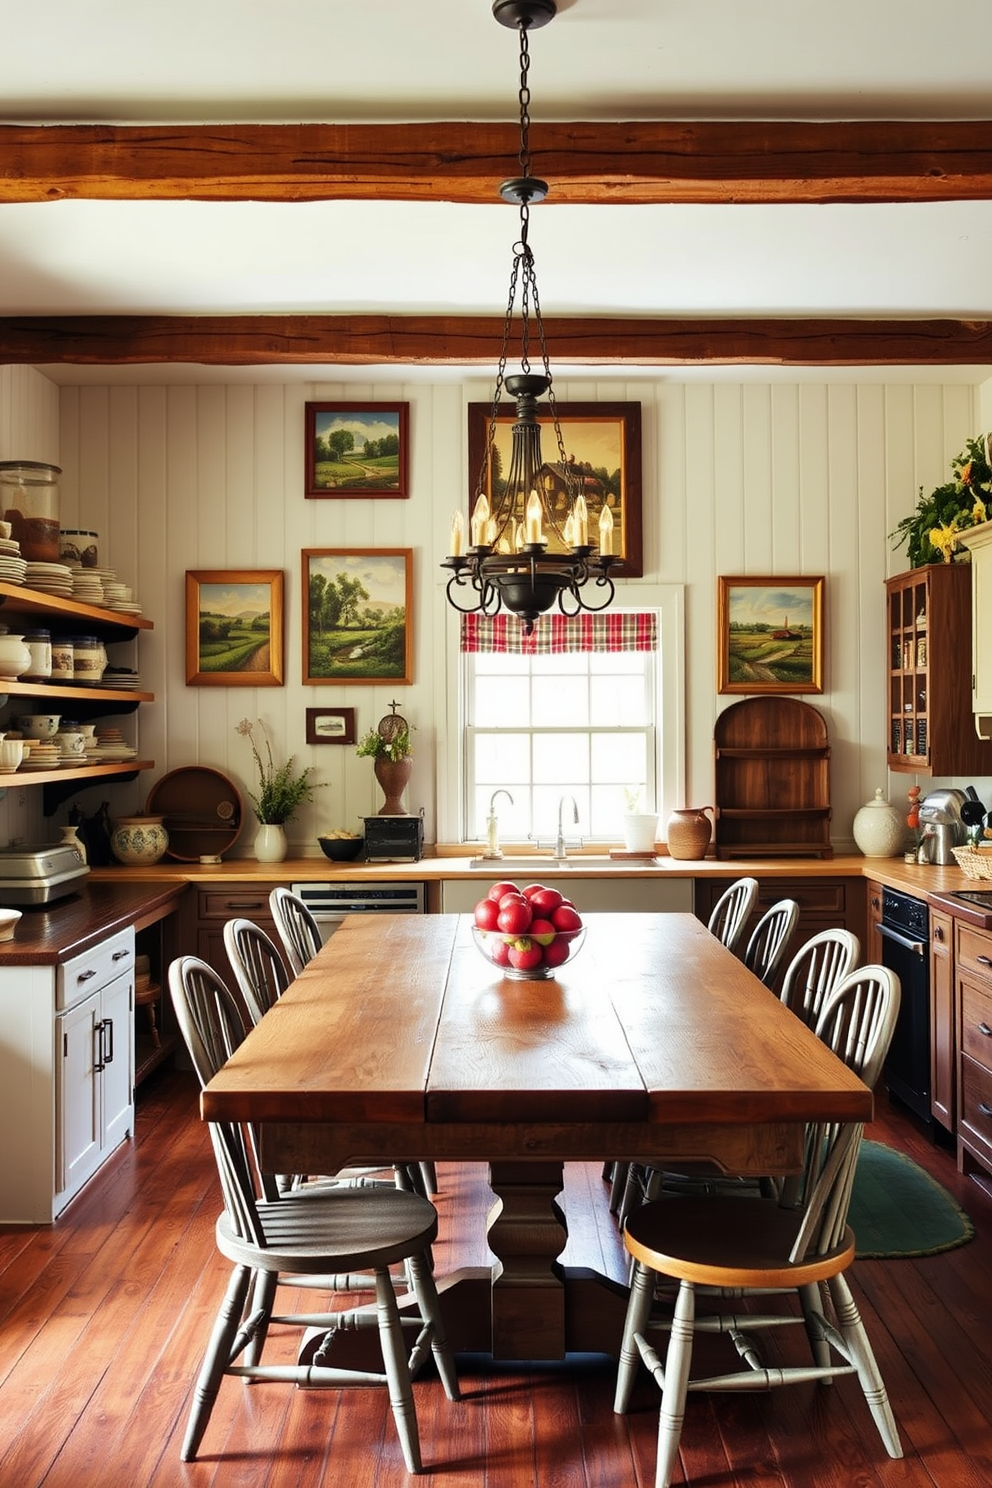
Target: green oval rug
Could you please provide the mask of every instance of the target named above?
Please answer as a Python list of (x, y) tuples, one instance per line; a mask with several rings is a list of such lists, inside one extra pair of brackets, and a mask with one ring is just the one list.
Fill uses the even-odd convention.
[(975, 1236), (973, 1223), (951, 1194), (908, 1156), (882, 1144), (865, 1140), (861, 1144), (849, 1213), (849, 1223), (856, 1236), (856, 1255), (860, 1258), (892, 1258), (933, 1255), (962, 1245)]

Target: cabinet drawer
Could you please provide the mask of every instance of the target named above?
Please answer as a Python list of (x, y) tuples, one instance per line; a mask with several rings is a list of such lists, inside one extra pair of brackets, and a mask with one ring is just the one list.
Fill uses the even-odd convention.
[(793, 899), (799, 904), (800, 910), (830, 916), (842, 924), (846, 910), (846, 880), (792, 880), (776, 879), (759, 881), (758, 907), (762, 911), (785, 898)]
[(973, 985), (961, 979), (961, 1047), (963, 1052), (985, 1068), (992, 1069), (992, 989), (986, 990)]
[(956, 961), (958, 972), (967, 972), (984, 979), (992, 979), (992, 936), (975, 929), (959, 920), (957, 926)]
[(978, 1142), (987, 1153), (986, 1161), (992, 1160), (992, 1072), (963, 1055), (961, 1062), (961, 1097), (960, 1128), (965, 1129), (973, 1142)]
[(237, 916), (257, 920), (261, 916), (270, 919), (269, 896), (274, 883), (240, 888), (200, 890), (198, 894), (198, 915), (200, 920), (220, 919), (226, 921)]
[(89, 950), (60, 964), (57, 969), (56, 986), (56, 1008), (62, 1010), (73, 1006), (84, 997), (106, 986), (110, 981), (128, 971), (133, 972), (135, 960), (135, 940), (133, 928), (129, 927)]

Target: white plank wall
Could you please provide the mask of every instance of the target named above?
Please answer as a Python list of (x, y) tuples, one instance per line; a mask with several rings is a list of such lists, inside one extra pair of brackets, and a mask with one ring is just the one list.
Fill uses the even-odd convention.
[[(349, 748), (305, 745), (307, 706), (356, 706), (360, 731), (375, 725), (394, 697), (415, 728), (415, 767), (406, 803), (425, 810), (426, 838), (434, 838), (438, 780), (449, 778), (452, 741), (439, 737), (453, 617), (445, 605), (439, 559), (447, 548), (451, 512), (468, 501), (465, 405), (492, 397), (488, 381), (137, 386), (69, 386), (57, 389), (33, 369), (0, 368), (0, 451), (3, 457), (56, 459), (63, 465), (62, 525), (94, 527), (101, 535), (101, 558), (131, 583), (156, 629), (140, 643), (140, 670), (159, 700), (140, 714), (140, 747), (157, 761), (155, 775), (113, 792), (115, 808), (140, 807), (154, 778), (197, 761), (230, 773), (243, 787), (254, 785), (247, 745), (235, 732), (240, 717), (264, 718), (276, 748), (312, 765), (324, 788), (289, 828), (295, 848), (313, 853), (316, 831), (351, 825), (382, 803), (370, 766)], [(559, 400), (637, 401), (642, 404), (645, 580), (685, 586), (687, 804), (710, 805), (713, 792), (712, 735), (715, 718), (732, 699), (715, 693), (717, 575), (725, 574), (823, 574), (827, 577), (825, 692), (805, 699), (824, 712), (832, 745), (833, 837), (838, 848), (849, 844), (853, 813), (882, 784), (900, 804), (911, 779), (885, 774), (883, 578), (907, 567), (887, 536), (926, 490), (948, 478), (950, 462), (992, 402), (988, 386), (823, 382), (683, 382), (660, 378), (625, 382), (585, 380), (555, 383)], [(410, 687), (302, 686), (302, 549), (380, 546), (414, 549), (414, 682)], [(184, 658), (184, 574), (187, 569), (274, 567), (286, 571), (286, 685), (282, 688), (186, 687)], [(408, 401), (411, 405), (410, 500), (306, 500), (303, 495), (305, 401)], [(89, 811), (107, 794), (91, 790), (79, 798)], [(50, 409), (60, 408), (60, 429), (53, 441)], [(250, 832), (244, 833), (237, 852), (250, 852)], [(974, 782), (988, 799), (992, 782)]]

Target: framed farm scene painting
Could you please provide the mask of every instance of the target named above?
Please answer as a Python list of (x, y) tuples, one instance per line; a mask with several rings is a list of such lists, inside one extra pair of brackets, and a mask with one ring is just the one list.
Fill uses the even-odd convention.
[(737, 577), (719, 577), (718, 606), (718, 693), (763, 694), (821, 693), (823, 689), (823, 577)]

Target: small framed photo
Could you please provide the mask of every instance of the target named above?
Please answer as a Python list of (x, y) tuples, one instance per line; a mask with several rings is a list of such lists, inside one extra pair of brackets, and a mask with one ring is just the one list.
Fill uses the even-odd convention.
[(305, 462), (307, 498), (407, 498), (409, 494), (408, 457), (409, 403), (322, 403), (308, 402), (305, 406)]
[(306, 708), (306, 742), (313, 745), (326, 744), (349, 745), (356, 743), (356, 710), (352, 708), (315, 708)]
[(412, 548), (303, 550), (303, 684), (412, 683)]
[(211, 570), (186, 572), (186, 680), (188, 685), (238, 687), (282, 686), (284, 678), (284, 634), (283, 629), (284, 575), (281, 570)]
[[(590, 533), (597, 533), (601, 508), (608, 507), (614, 519), (614, 553), (623, 563), (616, 568), (616, 578), (643, 577), (641, 435), (641, 404), (634, 402), (557, 404), (570, 484), (586, 498)], [(555, 440), (550, 406), (540, 409), (544, 494), (547, 507), (562, 523), (566, 515), (567, 495), (566, 478)], [(505, 474), (510, 470), (511, 432), (516, 419), (514, 404), (501, 402), (496, 421), (492, 458), (483, 474), (483, 488), (491, 504), (505, 487)], [(469, 488), (469, 519), (475, 502), (479, 475), (486, 457), (491, 405), (468, 404)], [(553, 536), (549, 542), (548, 552), (567, 551)]]
[(718, 693), (761, 694), (823, 693), (824, 608), (824, 577), (781, 577), (721, 576), (718, 581)]

